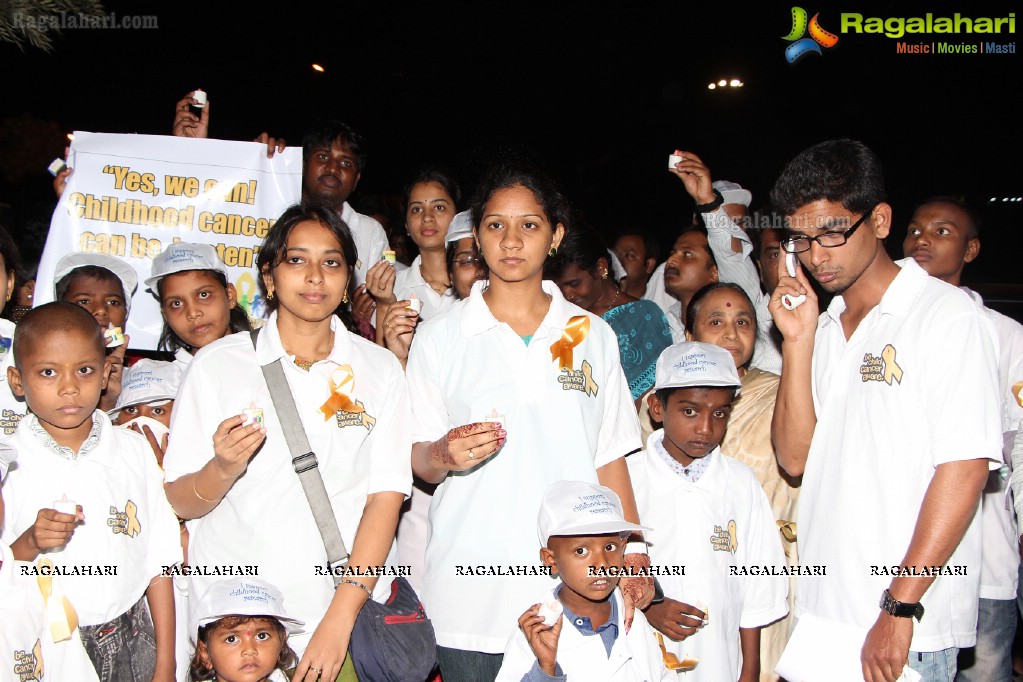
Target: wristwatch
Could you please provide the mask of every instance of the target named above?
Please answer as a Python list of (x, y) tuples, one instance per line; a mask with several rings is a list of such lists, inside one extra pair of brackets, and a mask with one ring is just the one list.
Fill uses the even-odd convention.
[(892, 597), (888, 589), (885, 589), (880, 602), (880, 608), (887, 613), (893, 616), (903, 618), (915, 618), (919, 623), (924, 613), (924, 608), (919, 602), (915, 603), (906, 603), (898, 601)]
[(694, 210), (698, 213), (708, 213), (713, 211), (720, 207), (724, 202), (723, 195), (715, 188), (713, 192), (715, 198), (709, 203), (695, 205)]

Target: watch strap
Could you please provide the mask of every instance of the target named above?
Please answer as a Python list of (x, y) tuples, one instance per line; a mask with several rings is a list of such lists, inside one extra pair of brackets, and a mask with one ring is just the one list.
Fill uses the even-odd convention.
[(924, 613), (924, 609), (921, 603), (911, 603), (901, 602), (895, 599), (891, 594), (888, 589), (885, 589), (880, 602), (880, 608), (887, 613), (893, 616), (903, 618), (915, 618), (919, 623)]
[(719, 208), (724, 202), (722, 194), (715, 188), (713, 192), (715, 198), (710, 202), (703, 204), (697, 204), (693, 209), (698, 213), (709, 213)]

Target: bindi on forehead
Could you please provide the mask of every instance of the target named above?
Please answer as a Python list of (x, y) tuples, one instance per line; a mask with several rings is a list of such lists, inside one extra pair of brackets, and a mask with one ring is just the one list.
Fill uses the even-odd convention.
[(726, 307), (730, 308), (733, 305), (729, 302), (726, 302)]

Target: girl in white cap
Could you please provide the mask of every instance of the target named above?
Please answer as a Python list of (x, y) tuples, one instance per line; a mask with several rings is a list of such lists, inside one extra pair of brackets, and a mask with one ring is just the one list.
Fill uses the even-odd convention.
[(178, 242), (170, 245), (153, 260), (151, 276), (145, 280), (145, 285), (155, 293), (159, 301), (165, 324), (158, 344), (161, 349), (174, 352), (176, 360), (187, 365), (193, 355), (206, 345), (229, 334), (252, 329), (246, 311), (238, 304), (235, 286), (227, 280), (228, 269), (211, 245), (205, 244)]
[(284, 671), (294, 667), (297, 657), (288, 644), (288, 634), (300, 632), (303, 622), (289, 616), (283, 606), (283, 596), (274, 586), (257, 578), (228, 578), (214, 583), (192, 608), (189, 637), (195, 644), (195, 652), (189, 668), (189, 679), (195, 682), (206, 680), (225, 682), (243, 679), (250, 682), (286, 682)]

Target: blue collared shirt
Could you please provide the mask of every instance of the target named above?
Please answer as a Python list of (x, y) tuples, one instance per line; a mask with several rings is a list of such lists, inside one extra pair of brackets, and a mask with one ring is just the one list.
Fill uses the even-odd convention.
[[(581, 616), (574, 613), (562, 601), (563, 611), (563, 618), (580, 632), (584, 636), (599, 635), (609, 658), (614, 644), (619, 635), (617, 606), (614, 597), (608, 600), (611, 606), (611, 611), (606, 622), (594, 630), (591, 620), (587, 617)], [(539, 668), (539, 664), (536, 660), (529, 672), (522, 678), (522, 682), (548, 682), (552, 680), (564, 681), (568, 678), (556, 662), (554, 677), (549, 676)], [(555, 598), (560, 593), (563, 583), (555, 591)]]

